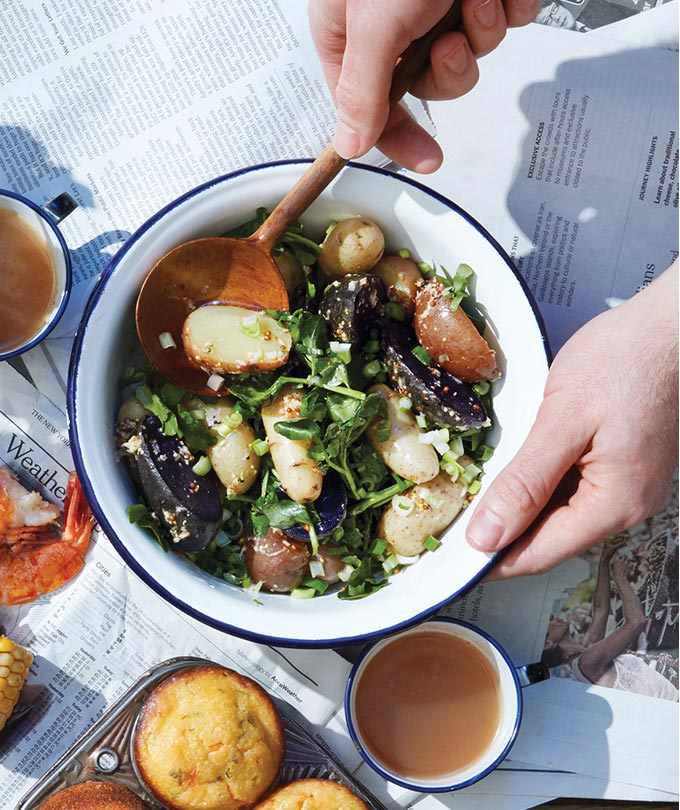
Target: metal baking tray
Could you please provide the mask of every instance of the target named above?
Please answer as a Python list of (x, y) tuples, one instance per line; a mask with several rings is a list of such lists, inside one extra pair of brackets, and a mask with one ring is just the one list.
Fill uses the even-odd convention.
[[(155, 810), (165, 810), (165, 806), (147, 791), (137, 773), (130, 751), (130, 743), (138, 713), (146, 700), (157, 685), (171, 674), (180, 670), (213, 662), (206, 659), (193, 657), (178, 657), (162, 662), (149, 670), (115, 703), (77, 741), (21, 799), (15, 810), (34, 810), (49, 796), (66, 787), (90, 780), (117, 782), (127, 786)], [(374, 810), (388, 810), (364, 786), (355, 781), (342, 765), (316, 742), (293, 716), (293, 710), (277, 699), (273, 698), (281, 715), (285, 734), (285, 754), (277, 784), (279, 786), (304, 778), (330, 779), (346, 786), (360, 797)]]

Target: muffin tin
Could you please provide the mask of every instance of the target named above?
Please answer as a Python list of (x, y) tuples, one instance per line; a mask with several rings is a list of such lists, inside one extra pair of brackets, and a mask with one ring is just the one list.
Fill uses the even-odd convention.
[[(142, 798), (153, 810), (165, 810), (165, 806), (156, 800), (145, 788), (132, 759), (130, 743), (139, 711), (155, 687), (168, 676), (182, 669), (213, 663), (205, 659), (192, 657), (172, 658), (157, 665), (145, 674), (73, 745), (20, 801), (15, 810), (35, 810), (47, 797), (68, 786), (89, 780), (114, 781), (124, 784)], [(292, 715), (292, 711), (284, 704), (273, 698), (281, 716), (285, 733), (286, 750), (276, 787), (298, 779), (309, 778), (331, 779), (345, 785), (375, 810), (388, 810), (365, 787), (356, 782), (341, 764), (330, 754), (321, 748)]]

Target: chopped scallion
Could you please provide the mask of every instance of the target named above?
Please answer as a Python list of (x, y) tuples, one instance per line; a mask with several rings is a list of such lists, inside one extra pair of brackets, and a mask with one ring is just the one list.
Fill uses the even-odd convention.
[(206, 383), (207, 387), (214, 391), (218, 391), (222, 387), (224, 383), (224, 379), (221, 375), (213, 373), (211, 374)]
[(417, 344), (412, 350), (412, 354), (421, 362), (426, 366), (430, 366), (432, 362), (432, 358), (425, 348)]
[(400, 249), (398, 252), (399, 257), (404, 259), (408, 259), (411, 258), (411, 254), (409, 250), (407, 249)]
[(407, 396), (403, 396), (399, 398), (398, 406), (400, 410), (411, 410), (413, 404), (411, 399)]
[(269, 444), (267, 440), (255, 439), (250, 445), (253, 450), (257, 456), (262, 456), (266, 455), (269, 451)]
[(306, 588), (294, 588), (290, 593), (290, 597), (298, 599), (308, 599), (313, 598), (317, 592), (314, 588), (308, 587)]
[(423, 544), (425, 549), (432, 552), (436, 551), (441, 545), (440, 541), (435, 537), (433, 535), (429, 535), (425, 540)]
[(477, 494), (480, 490), (482, 485), (481, 481), (479, 479), (475, 479), (468, 485), (467, 490), (469, 494), (473, 495)]
[(192, 470), (195, 474), (199, 476), (203, 476), (207, 474), (212, 468), (210, 460), (207, 456), (200, 456), (197, 462), (192, 466)]
[(477, 451), (477, 459), (481, 462), (486, 462), (492, 457), (494, 452), (494, 448), (490, 446), (486, 445), (481, 445)]
[(392, 507), (397, 513), (405, 516), (411, 514), (415, 507), (414, 502), (406, 496), (399, 494), (392, 497), (391, 503)]
[(365, 377), (370, 378), (374, 377), (380, 372), (381, 368), (380, 362), (376, 359), (364, 365), (362, 369), (362, 373)]
[(158, 338), (162, 349), (165, 350), (171, 348), (177, 348), (176, 343), (171, 333), (167, 331), (159, 334)]
[(375, 540), (370, 552), (373, 555), (378, 556), (382, 555), (387, 547), (387, 544), (385, 540), (379, 538)]
[(403, 322), (406, 320), (406, 312), (403, 306), (395, 302), (388, 301), (385, 305), (384, 309), (384, 313), (389, 317), (396, 321)]
[(245, 335), (249, 337), (258, 337), (261, 333), (261, 324), (256, 313), (241, 318), (239, 324), (240, 331)]

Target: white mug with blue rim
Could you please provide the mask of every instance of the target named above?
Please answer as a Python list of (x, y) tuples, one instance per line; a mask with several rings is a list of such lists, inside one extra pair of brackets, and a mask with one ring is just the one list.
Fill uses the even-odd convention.
[[(23, 244), (12, 253), (8, 248), (11, 233), (27, 232), (51, 262), (54, 279), (50, 294), (26, 323), (24, 329), (12, 330), (7, 324), (0, 341), (0, 360), (6, 360), (30, 349), (42, 340), (54, 327), (66, 308), (71, 286), (71, 263), (69, 250), (57, 225), (77, 207), (76, 201), (68, 193), (63, 193), (45, 203), (42, 207), (25, 197), (9, 190), (0, 189), (0, 224), (3, 228), (3, 252), (0, 258), (0, 291), (9, 307), (16, 298), (18, 283), (25, 283), (29, 297), (36, 288), (31, 289), (31, 285), (36, 283), (33, 275), (37, 269), (31, 265), (31, 256)], [(23, 262), (26, 267), (18, 267)]]
[(539, 663), (516, 667), (504, 649), (484, 631), (464, 622), (439, 616), (402, 633), (388, 637), (364, 649), (355, 662), (347, 682), (345, 697), (345, 710), (350, 734), (362, 757), (376, 772), (389, 781), (411, 790), (428, 793), (452, 791), (474, 784), (495, 769), (508, 754), (518, 733), (523, 709), (522, 688), (549, 678), (547, 667)]

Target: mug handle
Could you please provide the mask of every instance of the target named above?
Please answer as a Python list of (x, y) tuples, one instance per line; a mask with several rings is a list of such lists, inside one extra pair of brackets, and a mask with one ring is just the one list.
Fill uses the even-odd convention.
[(518, 676), (519, 682), (522, 688), (544, 681), (550, 678), (549, 668), (541, 662), (537, 662), (515, 668)]
[(57, 196), (47, 201), (42, 207), (53, 216), (58, 224), (77, 208), (78, 204), (74, 198), (65, 191)]

